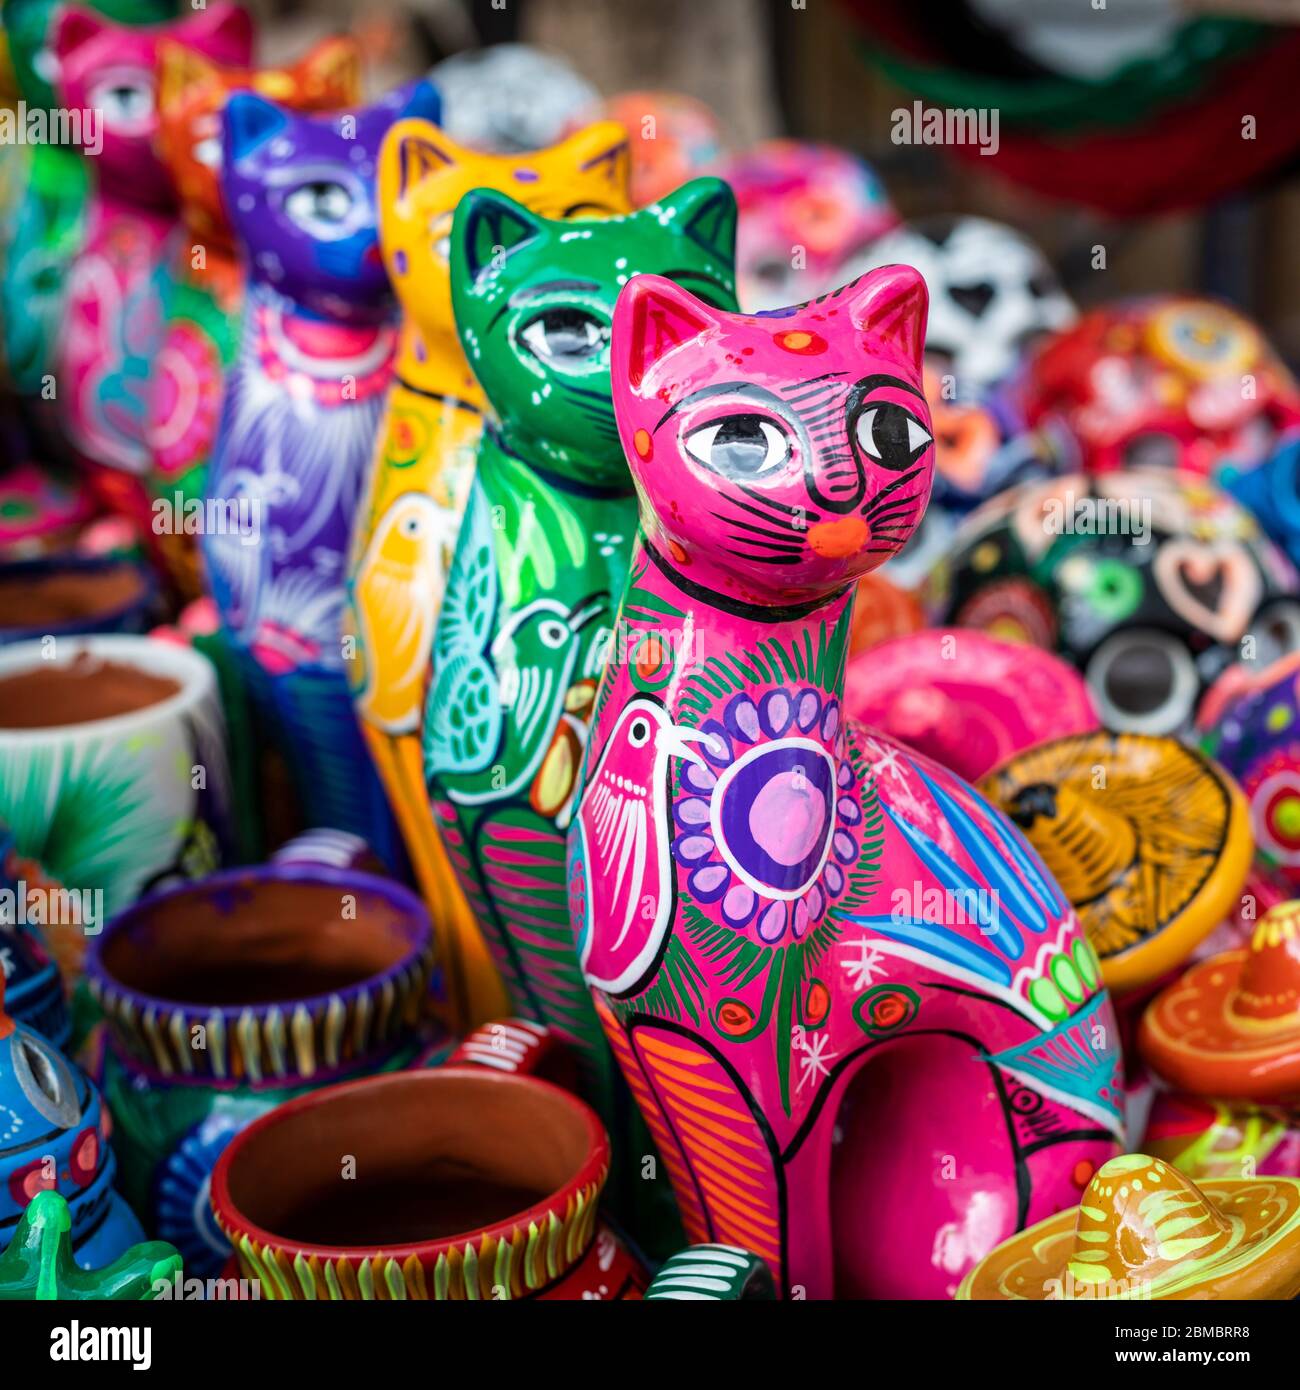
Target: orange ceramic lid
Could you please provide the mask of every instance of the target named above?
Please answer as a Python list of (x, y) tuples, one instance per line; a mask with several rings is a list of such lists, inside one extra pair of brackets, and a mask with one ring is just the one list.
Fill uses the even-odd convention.
[(1199, 1187), (1163, 1161), (1138, 1153), (1109, 1160), (1093, 1177), (1079, 1207), (1052, 1216), (999, 1245), (964, 1278), (956, 1297), (969, 1300), (1168, 1299), (1224, 1299), (1287, 1300), (1300, 1293), (1300, 1178), (1208, 1179)]
[(1099, 959), (1106, 985), (1116, 992), (1140, 989), (1181, 966), (1196, 945), (1232, 910), (1248, 873), (1253, 849), (1247, 805), (1235, 781), (1216, 763), (1172, 737), (1102, 732), (1058, 738), (1016, 756), (980, 783), (982, 791), (1023, 829), (1073, 904)]
[(1227, 952), (1197, 964), (1155, 998), (1144, 1015), (1139, 1030), (1139, 1047), (1151, 1067), (1176, 1087), (1194, 1094), (1272, 1102), (1300, 1099), (1300, 901), (1293, 900), (1271, 908), (1258, 923), (1248, 949)]

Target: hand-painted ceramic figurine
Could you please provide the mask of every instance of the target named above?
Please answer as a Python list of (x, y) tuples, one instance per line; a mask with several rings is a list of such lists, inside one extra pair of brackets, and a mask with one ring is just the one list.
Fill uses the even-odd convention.
[[(176, 514), (203, 497), (206, 466), (215, 436), (225, 375), (235, 359), (242, 316), (244, 276), (220, 189), (221, 143), (220, 114), (230, 94), (248, 89), (294, 110), (325, 111), (354, 105), (362, 97), (358, 49), (351, 39), (336, 38), (323, 41), (294, 66), (251, 69), (224, 68), (183, 45), (165, 42), (160, 46), (158, 149), (180, 204), (182, 223), (173, 234), (157, 273), (163, 329), (149, 384), (145, 428), (150, 464), (149, 488), (154, 498), (165, 498)], [(172, 581), (186, 598), (196, 597), (200, 589), (195, 539), (176, 528), (162, 539)]]
[[(49, 366), (48, 355), (61, 319), (66, 273), (83, 234), (88, 177), (87, 163), (76, 148), (49, 142), (28, 147), (4, 146), (6, 161), (14, 151), (26, 154), (25, 177), (12, 218), (1, 234), (7, 241), (0, 281), (0, 338), (12, 385), (22, 395), (36, 396)], [(19, 91), (28, 110), (52, 111), (58, 102), (53, 86), (52, 26), (59, 8), (58, 0), (7, 0), (0, 12)], [(118, 23), (129, 25), (163, 23), (176, 13), (173, 0), (100, 0), (89, 8)]]
[(1252, 1102), (1218, 1100), (1162, 1091), (1156, 1095), (1142, 1142), (1143, 1150), (1163, 1159), (1197, 1182), (1207, 1178), (1234, 1178), (1275, 1175), (1300, 1178), (1300, 1107), (1263, 1106)]
[(596, 216), (629, 212), (626, 133), (610, 121), (591, 126), (557, 146), (533, 154), (489, 155), (464, 150), (428, 121), (412, 120), (396, 123), (381, 146), (378, 178), (381, 249), (403, 313), (392, 387), (387, 397), (366, 495), (354, 529), (346, 624), (357, 645), (347, 669), (361, 725), (439, 930), (441, 964), (457, 1033), (503, 1012), (505, 1003), (478, 931), (455, 884), (435, 827), (423, 776), (420, 723), (430, 676), (433, 635), (471, 482), (487, 403), (460, 344), (452, 312), (449, 255), (452, 216), (462, 197), (473, 188), (495, 188), (543, 217)]
[(1248, 812), (1240, 790), (1223, 769), (1175, 738), (1101, 731), (1057, 738), (1017, 754), (982, 781), (981, 791), (1024, 831), (1075, 908), (1101, 965), (1106, 986), (1117, 995), (1150, 986), (1180, 966), (1237, 903), (1250, 868), (1251, 846)]
[(1075, 452), (1066, 430), (1053, 424), (1029, 431), (1003, 392), (958, 397), (952, 376), (927, 359), (924, 381), (935, 440), (935, 473), (930, 502), (922, 521), (902, 552), (887, 563), (886, 572), (889, 579), (909, 587), (920, 586), (931, 569), (948, 554), (956, 528), (978, 506), (1017, 485), (1064, 474), (1076, 465)]
[(154, 1241), (132, 1246), (104, 1267), (83, 1269), (76, 1264), (71, 1242), (72, 1216), (68, 1202), (54, 1190), (39, 1191), (28, 1203), (5, 1251), (0, 1251), (0, 1301), (151, 1301), (160, 1287), (168, 1287), (183, 1271), (179, 1254), (164, 1242)]
[(261, 535), (205, 533), (202, 541), (209, 581), (232, 641), (245, 654), (255, 696), (288, 757), (308, 821), (360, 833), (391, 866), (401, 854), (390, 812), (362, 742), (347, 691), (342, 625), (347, 553), (391, 373), (396, 340), (393, 306), (378, 247), (375, 183), (379, 144), (393, 122), (407, 115), (437, 117), (438, 95), (421, 82), (356, 113), (314, 117), (290, 113), (251, 92), (233, 95), (224, 112), (222, 191), (247, 262), (249, 279), (242, 343), (227, 382), (206, 488), (207, 498), (253, 508)]
[(564, 881), (565, 839), (595, 691), (611, 635), (636, 521), (635, 503), (610, 404), (609, 329), (620, 287), (641, 271), (668, 270), (719, 305), (733, 305), (734, 200), (723, 183), (706, 178), (692, 182), (658, 204), (626, 217), (550, 222), (500, 194), (474, 193), (460, 201), (452, 231), (451, 282), (457, 329), (471, 365), (496, 415), (480, 439), (475, 475), (435, 636), (433, 674), (424, 717), (425, 766), (431, 800), (455, 872), (486, 935), (518, 1013), (545, 1022), (575, 1047), (584, 1068), (584, 1091), (611, 1130), (616, 1152), (615, 1186), (628, 1181), (625, 1124), (616, 1112), (617, 1076), (573, 954)]
[(159, 43), (167, 37), (225, 63), (248, 65), (252, 39), (248, 14), (220, 0), (170, 26), (132, 29), (114, 25), (88, 12), (69, 9), (60, 14), (54, 46), (59, 66), (58, 101), (71, 109), (95, 108), (102, 111), (102, 150), (94, 157), (84, 239), (69, 271), (63, 321), (55, 351), (59, 407), (72, 440), (108, 506), (137, 522), (152, 537), (143, 478), (148, 464), (144, 430), (148, 379), (161, 334), (160, 309), (154, 275), (163, 244), (175, 221), (171, 190), (153, 145), (157, 131), (156, 92)]
[(736, 193), (740, 218), (737, 242), (738, 293), (742, 306), (749, 312), (775, 308), (825, 292), (843, 282), (844, 263), (899, 221), (875, 172), (852, 154), (829, 145), (774, 139), (726, 161), (720, 172)]
[(924, 276), (931, 300), (926, 335), (927, 364), (936, 374), (953, 378), (956, 401), (976, 399), (1013, 376), (1026, 354), (1036, 343), (1073, 324), (1078, 314), (1042, 250), (1013, 228), (984, 218), (965, 216), (924, 218), (889, 231), (846, 268), (854, 275), (892, 262), (912, 265)]
[(635, 91), (618, 94), (604, 104), (603, 115), (623, 126), (628, 133), (631, 167), (631, 191), (634, 207), (647, 206), (689, 179), (707, 173), (722, 157), (721, 130), (717, 116), (706, 104), (691, 97), (671, 91)]
[(1300, 1181), (1283, 1177), (1211, 1179), (1198, 1186), (1159, 1158), (1130, 1153), (1108, 1162), (1093, 1178), (1079, 1206), (1047, 1218), (997, 1248), (964, 1278), (958, 1299), (1055, 1301), (1090, 1300), (1290, 1300), (1300, 1294)]
[(1256, 672), (1244, 662), (1226, 672), (1207, 696), (1202, 711), (1203, 746), (1234, 776), (1249, 802), (1256, 854), (1264, 871), (1292, 889), (1300, 888), (1300, 653), (1294, 653)]
[(113, 1188), (116, 1166), (108, 1140), (108, 1117), (95, 1086), (45, 1038), (11, 1018), (5, 1010), (5, 978), (0, 971), (0, 1248), (9, 1243), (32, 1199), (42, 1191), (58, 1192), (68, 1200), (72, 1251), (77, 1263), (89, 1270), (114, 1261), (144, 1236), (138, 1221)]
[(1031, 425), (1048, 415), (1060, 416), (1080, 441), (1084, 467), (1092, 473), (1139, 466), (1164, 466), (1211, 476), (1227, 464), (1238, 470), (1263, 461), (1280, 431), (1300, 421), (1300, 387), (1254, 324), (1231, 308), (1213, 301), (1183, 296), (1158, 296), (1115, 303), (1091, 312), (1034, 358), (1019, 394)]
[(928, 600), (935, 621), (1025, 640), (1062, 654), (1085, 675), (1104, 726), (1132, 732), (1164, 734), (1189, 731), (1200, 695), (1238, 655), (1249, 636), (1252, 657), (1263, 665), (1300, 645), (1300, 608), (1295, 571), (1244, 509), (1208, 482), (1166, 469), (1134, 469), (1091, 477), (1073, 475), (1014, 488), (977, 510), (959, 529), (948, 556), (927, 579)]
[(1177, 1089), (1195, 1095), (1268, 1104), (1300, 1104), (1300, 901), (1293, 900), (1270, 909), (1259, 921), (1249, 946), (1197, 963), (1157, 996), (1143, 1016), (1138, 1039), (1143, 1057), (1160, 1076)]
[(1081, 677), (1064, 662), (1044, 651), (968, 629), (926, 629), (882, 644), (848, 661), (843, 704), (848, 716), (914, 748), (969, 781), (975, 781), (1017, 753), (1057, 737), (1096, 730), (1098, 723), (1091, 697)]
[(1262, 462), (1241, 469), (1226, 467), (1220, 471), (1220, 482), (1230, 494), (1253, 514), (1266, 534), (1285, 551), (1292, 563), (1300, 565), (1300, 428), (1293, 428), (1278, 437), (1272, 450)]
[[(951, 1296), (965, 1271), (1000, 1239), (1072, 1201), (1116, 1147), (1120, 1132), (1117, 1025), (1095, 959), (1067, 901), (1014, 825), (946, 770), (844, 719), (844, 667), (853, 581), (903, 545), (927, 501), (934, 449), (921, 380), (926, 288), (910, 267), (889, 267), (810, 304), (757, 318), (721, 313), (665, 279), (639, 275), (621, 294), (613, 325), (613, 380), (617, 424), (641, 499), (642, 526), (597, 707), (569, 848), (568, 889), (581, 960), (601, 1018), (672, 1176), (689, 1238), (741, 1242), (768, 1261), (782, 1296)], [(882, 1190), (907, 1196), (882, 1206)]]

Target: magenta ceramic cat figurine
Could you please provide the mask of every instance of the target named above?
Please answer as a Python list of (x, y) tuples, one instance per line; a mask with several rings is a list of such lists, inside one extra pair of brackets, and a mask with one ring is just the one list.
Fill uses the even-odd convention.
[(85, 140), (92, 170), (84, 242), (70, 269), (63, 322), (54, 351), (60, 421), (90, 469), (95, 486), (110, 509), (131, 517), (151, 536), (143, 476), (150, 460), (144, 433), (148, 380), (161, 332), (161, 307), (153, 280), (165, 239), (177, 220), (173, 192), (153, 144), (157, 131), (156, 96), (159, 40), (169, 38), (225, 64), (247, 66), (251, 60), (252, 29), (247, 13), (220, 0), (172, 24), (146, 27), (122, 27), (86, 10), (66, 9), (59, 18), (54, 43), (59, 69), (58, 99), (65, 108), (100, 111), (100, 150)]
[(934, 449), (921, 375), (926, 292), (916, 271), (894, 265), (804, 306), (757, 317), (718, 312), (660, 276), (637, 275), (622, 292), (613, 321), (612, 372), (616, 419), (640, 498), (642, 523), (588, 749), (584, 789), (569, 837), (568, 890), (581, 961), (603, 1023), (669, 1169), (690, 1239), (738, 1243), (766, 1259), (786, 1296), (951, 1296), (966, 1271), (1003, 1238), (1079, 1199), (1095, 1169), (1120, 1150), (1117, 1023), (1094, 956), (1065, 897), (1016, 827), (949, 771), (843, 719), (842, 702), (853, 582), (898, 551), (917, 525), (929, 494)]

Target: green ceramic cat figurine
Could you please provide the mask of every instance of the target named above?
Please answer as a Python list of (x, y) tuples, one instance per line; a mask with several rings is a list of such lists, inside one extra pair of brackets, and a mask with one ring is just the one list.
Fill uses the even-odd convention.
[(106, 1267), (93, 1270), (80, 1269), (73, 1259), (71, 1241), (71, 1217), (66, 1199), (52, 1191), (40, 1191), (31, 1200), (23, 1212), (7, 1249), (0, 1253), (0, 1301), (79, 1301), (96, 1300), (149, 1301), (159, 1284), (171, 1285), (183, 1266), (175, 1247), (156, 1241), (135, 1245)]
[(636, 214), (597, 220), (549, 221), (500, 194), (477, 189), (457, 209), (451, 237), (452, 298), (460, 342), (494, 412), (478, 446), (477, 469), (434, 640), (433, 675), (424, 715), (423, 744), (430, 799), (452, 864), (519, 1012), (550, 1027), (578, 1053), (586, 1096), (601, 1113), (616, 1147), (612, 1189), (630, 1177), (627, 1159), (651, 1150), (629, 1127), (633, 1108), (620, 1083), (579, 970), (565, 898), (565, 838), (583, 750), (637, 525), (637, 503), (612, 414), (608, 340), (614, 304), (623, 285), (639, 271), (666, 274), (718, 307), (734, 309), (735, 197), (719, 180), (699, 179)]

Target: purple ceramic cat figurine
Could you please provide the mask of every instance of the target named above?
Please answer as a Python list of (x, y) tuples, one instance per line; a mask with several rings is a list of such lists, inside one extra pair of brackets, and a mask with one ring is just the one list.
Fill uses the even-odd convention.
[(949, 771), (845, 720), (841, 703), (854, 581), (898, 551), (919, 523), (930, 490), (934, 443), (921, 381), (926, 288), (915, 270), (894, 265), (809, 304), (759, 317), (722, 313), (660, 276), (637, 275), (621, 293), (613, 322), (612, 375), (617, 425), (639, 492), (642, 522), (587, 753), (584, 789), (569, 837), (569, 894), (581, 961), (609, 1036), (671, 1174), (689, 1238), (739, 1244), (766, 1258), (786, 1296), (952, 1296), (965, 1272), (1004, 1237), (1078, 1200), (1096, 1168), (1118, 1151), (1121, 1130), (1117, 1024), (1094, 956), (1065, 897), (1016, 827)]
[(202, 538), (209, 581), (225, 625), (246, 658), (256, 696), (290, 762), (307, 819), (360, 833), (392, 864), (400, 855), (390, 813), (357, 728), (346, 686), (340, 631), (348, 540), (371, 455), (395, 348), (395, 311), (376, 239), (375, 174), (379, 143), (393, 122), (406, 116), (439, 117), (437, 93), (421, 82), (360, 111), (313, 117), (291, 113), (254, 94), (235, 94), (223, 119), (223, 194), (247, 264), (249, 286), (241, 345), (225, 394), (207, 487), (208, 497), (237, 522)]

